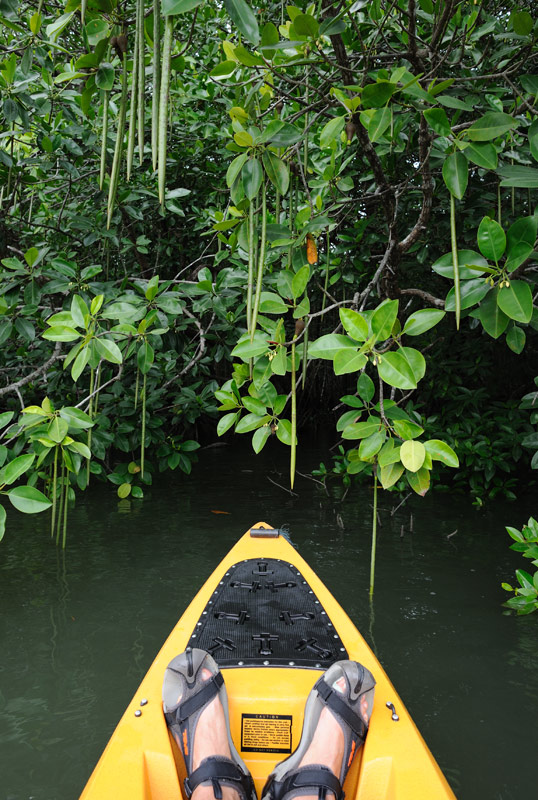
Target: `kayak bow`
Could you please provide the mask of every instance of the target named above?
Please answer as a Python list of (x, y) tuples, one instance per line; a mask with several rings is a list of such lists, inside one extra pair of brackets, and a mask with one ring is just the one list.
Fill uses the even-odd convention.
[(81, 796), (83, 800), (181, 800), (184, 764), (168, 731), (163, 714), (161, 696), (163, 677), (168, 663), (189, 646), (209, 650), (222, 670), (228, 692), (231, 731), (237, 750), (253, 776), (258, 795), (274, 765), (290, 754), (300, 740), (305, 700), (318, 677), (336, 660), (349, 659), (361, 662), (374, 674), (377, 683), (373, 710), (368, 735), (351, 768), (344, 786), (348, 800), (455, 800), (455, 796), (385, 672), (357, 629), (317, 576), (285, 538), (265, 523), (258, 523), (237, 542), (196, 595), (163, 646), (120, 721)]

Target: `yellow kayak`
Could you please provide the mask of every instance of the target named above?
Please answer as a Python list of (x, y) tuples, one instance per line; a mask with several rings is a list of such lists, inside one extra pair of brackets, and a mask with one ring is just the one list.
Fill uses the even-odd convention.
[(275, 764), (284, 759), (296, 748), (301, 736), (305, 701), (316, 680), (335, 661), (348, 659), (360, 662), (374, 674), (377, 684), (368, 735), (346, 778), (344, 789), (348, 800), (456, 800), (453, 792), (379, 662), (342, 608), (288, 540), (264, 522), (251, 528), (229, 552), (191, 602), (157, 656), (120, 721), (81, 795), (81, 800), (181, 800), (185, 767), (165, 722), (161, 698), (163, 677), (170, 660), (190, 646), (209, 651), (217, 662), (225, 678), (229, 707), (231, 732), (237, 750), (253, 776), (258, 796)]

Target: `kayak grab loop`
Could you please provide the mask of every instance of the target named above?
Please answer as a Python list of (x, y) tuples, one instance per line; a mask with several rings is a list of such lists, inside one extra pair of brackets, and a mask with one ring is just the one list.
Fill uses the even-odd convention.
[(399, 721), (399, 717), (396, 711), (394, 704), (391, 702), (386, 702), (386, 707), (390, 709), (392, 713), (391, 714), (391, 719), (394, 721)]
[(327, 613), (306, 580), (293, 564), (279, 559), (264, 557), (261, 552), (258, 558), (246, 559), (229, 567), (211, 593), (211, 599), (196, 623), (190, 640), (195, 639), (198, 647), (210, 653), (221, 667), (251, 666), (294, 666), (325, 670), (336, 661), (347, 658), (347, 651)]

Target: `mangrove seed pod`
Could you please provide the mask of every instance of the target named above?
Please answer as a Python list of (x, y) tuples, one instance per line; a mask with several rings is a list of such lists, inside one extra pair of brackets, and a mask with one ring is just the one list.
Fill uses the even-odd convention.
[(314, 237), (309, 232), (306, 237), (306, 244), (307, 260), (310, 265), (316, 264), (318, 260), (318, 253), (316, 243)]
[(305, 324), (304, 319), (300, 318), (296, 320), (295, 327), (295, 337), (297, 337), (302, 333), (305, 328)]
[(356, 132), (356, 127), (355, 123), (350, 119), (346, 124), (345, 128), (347, 143), (350, 144)]

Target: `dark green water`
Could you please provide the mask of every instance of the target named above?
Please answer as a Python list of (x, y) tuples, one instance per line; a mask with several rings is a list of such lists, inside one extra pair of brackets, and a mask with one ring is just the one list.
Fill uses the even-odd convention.
[[(79, 499), (71, 512), (68, 548), (65, 556), (50, 543), (46, 516), (26, 517), (8, 512), (8, 530), (0, 549), (0, 800), (69, 800), (77, 798), (120, 716), (161, 645), (188, 602), (235, 540), (253, 523), (262, 519), (276, 526), (289, 524), (293, 541), (353, 619), (377, 653), (460, 800), (509, 800), (536, 797), (535, 759), (538, 704), (538, 616), (518, 618), (502, 615), (500, 580), (511, 580), (521, 560), (509, 550), (504, 525), (520, 526), (535, 510), (530, 501), (517, 504), (498, 503), (478, 513), (466, 499), (434, 495), (411, 499), (391, 516), (398, 499), (382, 494), (374, 618), (367, 602), (372, 491), (350, 492), (343, 502), (328, 497), (315, 483), (299, 477), (294, 498), (270, 481), (287, 484), (284, 448), (270, 442), (258, 458), (246, 447), (219, 447), (202, 451), (194, 475), (159, 476), (144, 501), (117, 501), (112, 486), (97, 485)], [(303, 452), (299, 469), (307, 470), (323, 455)]]

